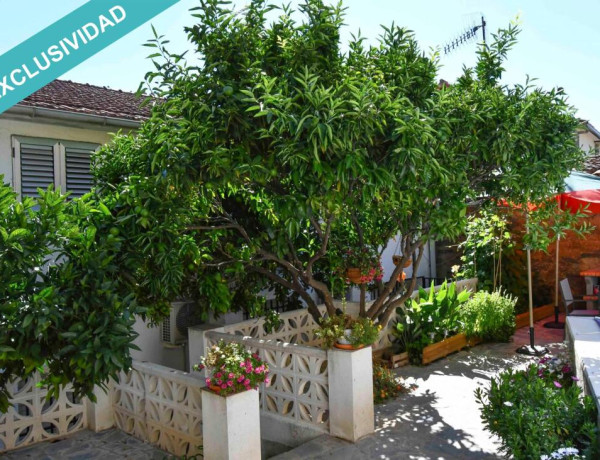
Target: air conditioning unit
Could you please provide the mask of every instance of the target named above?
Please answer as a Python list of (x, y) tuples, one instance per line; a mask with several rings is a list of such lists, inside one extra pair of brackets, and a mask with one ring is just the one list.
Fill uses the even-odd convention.
[(161, 341), (167, 345), (179, 345), (186, 341), (187, 341), (187, 327), (191, 324), (186, 324), (182, 327), (183, 322), (187, 323), (187, 321), (181, 321), (189, 317), (194, 303), (183, 301), (172, 302), (169, 317), (164, 319), (161, 324)]

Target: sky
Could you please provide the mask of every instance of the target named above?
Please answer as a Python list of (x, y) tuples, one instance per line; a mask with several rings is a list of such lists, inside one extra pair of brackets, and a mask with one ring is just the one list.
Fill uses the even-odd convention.
[[(578, 115), (600, 128), (600, 94), (597, 83), (600, 76), (600, 28), (597, 21), (600, 16), (600, 0), (569, 2), (558, 0), (344, 0), (347, 11), (342, 38), (343, 43), (359, 31), (374, 44), (381, 31), (380, 25), (389, 25), (393, 22), (414, 31), (423, 51), (429, 55), (433, 49), (440, 49), (469, 26), (479, 21), (482, 14), (486, 19), (488, 35), (518, 19), (522, 29), (518, 43), (508, 56), (504, 80), (505, 84), (524, 83), (527, 75), (537, 79), (536, 84), (544, 88), (563, 87)], [(177, 4), (61, 77), (65, 79), (135, 92), (147, 71), (154, 67), (146, 57), (150, 50), (141, 45), (152, 37), (151, 24), (171, 41), (170, 47), (174, 51), (183, 51), (191, 48), (183, 28), (195, 23), (188, 10), (199, 4), (199, 0), (180, 0)], [(0, 0), (0, 55), (85, 3), (85, 0)], [(472, 66), (475, 61), (476, 42), (472, 42), (441, 58), (440, 78), (452, 82), (460, 75), (463, 65)], [(244, 6), (245, 0), (236, 0), (236, 6)]]

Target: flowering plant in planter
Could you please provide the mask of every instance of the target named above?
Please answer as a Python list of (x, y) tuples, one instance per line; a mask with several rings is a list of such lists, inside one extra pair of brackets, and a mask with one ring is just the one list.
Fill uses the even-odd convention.
[(348, 315), (342, 314), (336, 316), (324, 318), (321, 322), (320, 328), (315, 331), (316, 336), (322, 339), (324, 347), (331, 348), (337, 344), (348, 345), (356, 349), (373, 344), (377, 340), (381, 326), (376, 326), (370, 318), (353, 318)]
[(269, 384), (267, 364), (262, 361), (256, 353), (251, 353), (242, 344), (234, 343), (227, 343), (222, 340), (210, 348), (206, 356), (201, 358), (201, 363), (195, 365), (194, 370), (199, 371), (206, 368), (209, 375), (206, 379), (206, 385), (221, 395), (227, 395), (257, 388), (262, 383)]
[(383, 269), (378, 254), (372, 249), (368, 247), (363, 247), (357, 251), (348, 249), (343, 256), (343, 265), (346, 275), (347, 282), (352, 282), (356, 284), (365, 284), (374, 281), (380, 281), (383, 277)]

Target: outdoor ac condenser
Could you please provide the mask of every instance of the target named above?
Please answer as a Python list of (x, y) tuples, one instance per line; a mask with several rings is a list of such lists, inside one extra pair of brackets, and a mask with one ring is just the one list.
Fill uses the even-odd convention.
[(181, 301), (176, 302), (172, 302), (169, 316), (162, 321), (161, 326), (161, 341), (166, 345), (179, 345), (187, 340), (187, 334), (182, 333), (177, 326), (177, 319), (180, 312), (188, 306), (190, 302)]

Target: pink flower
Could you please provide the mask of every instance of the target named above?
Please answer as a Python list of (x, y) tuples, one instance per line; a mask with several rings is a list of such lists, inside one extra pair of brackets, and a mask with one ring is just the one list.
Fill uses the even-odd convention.
[(252, 356), (253, 358), (258, 359), (259, 357), (260, 356), (256, 353), (253, 353)]
[(221, 389), (227, 389), (227, 385), (225, 384), (221, 384)]
[(245, 379), (244, 384), (245, 386), (246, 384), (246, 386), (250, 384), (250, 380), (249, 379)]
[(555, 387), (560, 388), (562, 388), (562, 385), (557, 381), (552, 382), (554, 383)]
[(219, 372), (215, 374), (215, 377), (218, 379), (222, 377), (222, 374), (223, 373)]
[(242, 374), (237, 380), (238, 383), (240, 383), (244, 381), (245, 379), (245, 378)]
[(227, 386), (230, 387), (233, 385), (233, 381), (232, 380), (228, 380), (227, 382)]
[(232, 373), (229, 373), (228, 376), (229, 379), (232, 379), (236, 376)]
[(266, 378), (264, 382), (267, 386), (268, 385), (270, 384), (270, 379), (268, 378)]
[(244, 362), (240, 362), (240, 368), (241, 368), (245, 367), (245, 363)]
[(222, 383), (222, 381), (223, 380), (220, 379), (216, 380), (216, 384), (219, 385), (223, 384)]
[(571, 377), (573, 381), (579, 381), (579, 378), (578, 378), (574, 376)]
[(205, 381), (206, 385), (209, 386), (211, 385), (211, 380), (210, 378), (206, 378)]

